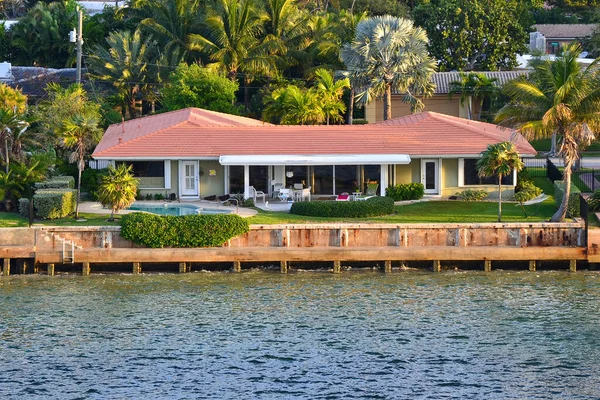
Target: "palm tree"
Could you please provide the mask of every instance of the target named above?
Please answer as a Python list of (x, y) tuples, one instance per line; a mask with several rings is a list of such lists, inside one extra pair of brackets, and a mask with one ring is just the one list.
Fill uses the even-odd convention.
[(77, 162), (78, 172), (76, 212), (75, 218), (79, 218), (78, 209), (80, 201), (81, 177), (82, 173), (85, 167), (85, 157), (88, 151), (98, 143), (102, 136), (102, 131), (98, 126), (98, 115), (96, 110), (93, 109), (82, 113), (74, 115), (63, 123), (60, 133), (62, 140), (62, 145), (72, 151), (69, 158), (69, 162)]
[(19, 89), (14, 89), (4, 83), (0, 83), (0, 108), (7, 110), (15, 110), (15, 106), (17, 112), (24, 112), (26, 108), (27, 104), (27, 96), (23, 94)]
[(384, 105), (384, 120), (391, 119), (391, 95), (393, 90), (404, 94), (403, 101), (411, 104), (412, 110), (419, 110), (423, 108), (423, 103), (417, 96), (432, 96), (434, 86), (430, 79), (435, 69), (435, 61), (429, 55), (427, 51), (427, 36), (424, 30), (413, 25), (412, 21), (385, 15), (365, 19), (358, 23), (354, 40), (350, 43), (344, 44), (341, 53), (341, 57), (347, 68), (353, 82), (364, 89), (357, 96), (357, 100), (364, 104), (369, 103), (375, 98), (383, 95)]
[(266, 106), (263, 113), (263, 119), (269, 120), (276, 119), (282, 124), (291, 125), (318, 124), (324, 121), (324, 114), (317, 95), (314, 89), (307, 90), (303, 90), (293, 84), (286, 87), (274, 90), (266, 100)]
[(474, 101), (478, 104), (479, 110), (477, 119), (481, 121), (481, 117), (483, 109), (489, 107), (489, 100), (496, 94), (498, 89), (494, 84), (498, 78), (490, 78), (483, 73), (468, 72), (470, 73), (459, 72), (460, 80), (450, 82), (450, 89), (449, 94), (460, 94), (460, 102), (462, 106), (467, 101), (468, 119), (473, 119), (473, 105)]
[(315, 87), (318, 98), (319, 97), (322, 110), (325, 115), (327, 125), (329, 125), (330, 119), (334, 121), (338, 121), (342, 120), (340, 113), (343, 113), (346, 109), (345, 105), (341, 98), (345, 89), (350, 87), (350, 83), (348, 78), (335, 81), (332, 74), (328, 71), (324, 69), (319, 69), (315, 71), (316, 78)]
[(99, 80), (112, 84), (120, 96), (124, 99), (131, 119), (137, 117), (136, 101), (138, 96), (147, 92), (160, 76), (158, 72), (158, 59), (153, 54), (154, 46), (150, 36), (143, 38), (140, 30), (136, 29), (133, 35), (130, 31), (120, 32), (111, 32), (106, 40), (109, 45), (108, 49), (98, 46), (88, 56), (88, 62), (91, 76)]
[(190, 49), (206, 51), (213, 62), (207, 66), (226, 73), (231, 80), (236, 80), (239, 72), (244, 73), (245, 103), (247, 108), (249, 103), (249, 84), (255, 75), (273, 76), (277, 71), (276, 59), (272, 55), (273, 47), (277, 43), (273, 41), (262, 42), (258, 39), (263, 31), (263, 25), (268, 17), (257, 5), (253, 0), (217, 0), (215, 8), (210, 10), (205, 22), (208, 34), (204, 35), (195, 34), (190, 36)]
[(565, 195), (559, 208), (550, 221), (562, 221), (566, 216), (570, 192), (572, 168), (579, 158), (581, 149), (590, 144), (594, 137), (594, 133), (600, 129), (600, 88), (598, 82), (600, 75), (596, 67), (597, 60), (584, 70), (577, 62), (577, 58), (581, 52), (581, 47), (576, 44), (565, 48), (562, 54), (553, 61), (546, 61), (535, 67), (534, 71), (530, 77), (511, 81), (504, 86), (505, 91), (512, 100), (496, 114), (496, 121), (505, 126), (512, 127), (529, 139), (548, 137), (555, 132), (561, 137), (559, 153), (564, 160)]
[(110, 221), (114, 221), (114, 214), (127, 207), (135, 201), (138, 184), (138, 180), (133, 177), (131, 165), (123, 164), (116, 166), (109, 165), (108, 174), (103, 177), (101, 183), (99, 190), (99, 200), (103, 206), (110, 206), (111, 210), (111, 214)]
[(156, 37), (170, 65), (175, 66), (188, 58), (189, 50), (189, 43), (191, 35), (199, 33), (201, 28), (200, 5), (200, 0), (150, 0), (138, 11), (146, 16), (139, 24), (145, 28)]
[(524, 167), (516, 148), (512, 142), (505, 141), (500, 143), (488, 145), (486, 150), (482, 154), (481, 158), (477, 162), (478, 173), (480, 177), (487, 177), (498, 176), (498, 222), (501, 222), (501, 216), (502, 210), (501, 206), (502, 200), (502, 178), (511, 174), (514, 170), (519, 171)]
[(23, 141), (24, 133), (28, 128), (29, 124), (23, 113), (18, 112), (16, 107), (12, 110), (6, 110), (0, 107), (0, 146), (2, 146), (2, 156), (4, 160), (5, 168), (5, 172), (8, 173), (10, 166), (10, 156), (14, 148), (18, 152), (16, 155), (19, 159), (21, 147), (20, 145)]

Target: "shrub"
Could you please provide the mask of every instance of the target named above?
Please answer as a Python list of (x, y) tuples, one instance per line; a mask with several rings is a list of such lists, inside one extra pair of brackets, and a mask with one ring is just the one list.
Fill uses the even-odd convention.
[(587, 200), (589, 210), (592, 211), (596, 211), (600, 210), (600, 190), (596, 190)]
[(22, 217), (29, 219), (30, 207), (30, 200), (27, 198), (20, 198), (18, 203), (18, 207), (19, 213)]
[(400, 184), (389, 186), (386, 190), (386, 197), (390, 197), (395, 201), (411, 200), (415, 200), (423, 198), (424, 193), (424, 185), (421, 183), (410, 183), (408, 184)]
[(42, 182), (37, 182), (34, 184), (36, 189), (73, 189), (75, 185), (75, 179), (71, 176), (56, 176)]
[[(571, 183), (570, 196), (568, 201), (567, 210), (567, 214), (572, 217), (576, 217), (580, 216), (580, 205), (579, 201), (580, 191), (572, 181)], [(564, 181), (554, 181), (554, 193), (555, 203), (559, 208), (564, 196), (566, 186)]]
[(154, 200), (162, 200), (164, 199), (164, 195), (160, 193), (155, 193), (153, 196)]
[(487, 197), (488, 193), (484, 190), (467, 189), (462, 192), (457, 192), (456, 195), (460, 197), (461, 200), (466, 201), (480, 201)]
[(542, 189), (536, 186), (531, 183), (529, 183), (521, 187), (521, 190), (515, 193), (515, 200), (520, 202), (524, 202), (532, 199), (542, 194)]
[(73, 189), (41, 189), (36, 191), (35, 195), (33, 197), (35, 213), (36, 216), (41, 218), (50, 219), (62, 218), (67, 216), (75, 211), (76, 197), (77, 191)]
[(121, 217), (121, 236), (132, 241), (137, 244), (153, 248), (175, 247), (179, 248), (210, 247), (220, 246), (231, 238), (241, 235), (249, 231), (249, 226), (246, 220), (235, 214), (164, 216), (146, 213), (131, 213)]
[(294, 203), (291, 208), (290, 213), (298, 215), (324, 217), (339, 217), (356, 218), (378, 216), (392, 214), (394, 211), (394, 200), (388, 197), (374, 197), (363, 201), (349, 201), (345, 202), (331, 201), (301, 202)]
[(235, 193), (237, 194), (232, 194), (232, 197), (236, 199), (238, 202), (240, 207), (253, 207), (255, 206), (254, 199), (252, 198), (245, 199), (245, 197), (243, 193)]
[(82, 172), (81, 185), (82, 191), (87, 192), (91, 200), (96, 201), (98, 200), (98, 193), (102, 178), (104, 176), (108, 173), (108, 169), (97, 169), (87, 168)]

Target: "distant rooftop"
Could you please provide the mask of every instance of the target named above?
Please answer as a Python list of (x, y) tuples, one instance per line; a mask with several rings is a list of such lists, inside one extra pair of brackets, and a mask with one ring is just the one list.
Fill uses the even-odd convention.
[(596, 24), (539, 24), (534, 26), (534, 28), (548, 39), (572, 39), (588, 37), (592, 35), (593, 31), (597, 26)]

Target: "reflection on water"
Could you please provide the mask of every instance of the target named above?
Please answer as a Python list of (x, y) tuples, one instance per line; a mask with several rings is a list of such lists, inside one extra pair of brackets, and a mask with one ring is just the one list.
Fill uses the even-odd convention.
[(224, 273), (197, 273), (181, 275), (103, 276), (18, 276), (0, 279), (0, 399), (144, 398), (193, 399), (259, 398), (264, 399), (437, 398), (599, 398), (600, 390), (600, 275), (592, 272), (572, 274), (564, 272), (495, 272), (490, 274), (405, 272), (385, 275), (373, 272), (334, 274), (311, 272), (282, 275), (270, 272)]

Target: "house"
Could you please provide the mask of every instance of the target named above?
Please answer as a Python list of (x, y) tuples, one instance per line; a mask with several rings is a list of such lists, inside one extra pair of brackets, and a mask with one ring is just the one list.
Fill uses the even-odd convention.
[(574, 42), (579, 42), (584, 38), (592, 36), (594, 29), (598, 26), (595, 24), (538, 24), (533, 26), (537, 31), (530, 33), (530, 50), (542, 50), (547, 54), (556, 54), (561, 47)]
[[(491, 124), (467, 120), (433, 112), (425, 112), (374, 124), (346, 126), (278, 126), (247, 118), (194, 108), (149, 116), (109, 126), (92, 155), (93, 159), (130, 163), (139, 180), (142, 193), (176, 193), (181, 199), (194, 199), (227, 193), (244, 193), (249, 196), (249, 185), (270, 194), (276, 182), (286, 186), (300, 183), (311, 187), (312, 194), (326, 196), (353, 191), (356, 186), (364, 188), (367, 181), (378, 181), (381, 195), (390, 184), (421, 182), (429, 196), (449, 196), (468, 188), (484, 189), (497, 196), (497, 182), (494, 178), (482, 179), (477, 176), (476, 161), (489, 144), (513, 139), (522, 157), (533, 157), (536, 153), (532, 146), (518, 134)], [(506, 178), (504, 187), (507, 195), (513, 194), (516, 178), (514, 174)]]
[[(462, 80), (459, 72), (454, 71), (452, 72), (437, 72), (432, 75), (431, 79), (435, 86), (434, 96), (423, 99), (424, 105), (424, 111), (430, 111), (463, 118), (468, 118), (468, 107), (467, 103), (461, 104), (460, 98), (460, 94), (455, 94), (450, 97), (450, 83)], [(489, 78), (496, 78), (495, 84), (499, 87), (503, 86), (506, 82), (528, 74), (528, 71), (474, 71), (483, 73)], [(365, 119), (370, 123), (378, 122), (383, 120), (383, 100), (380, 98), (365, 106)], [(392, 93), (392, 118), (406, 116), (412, 113), (409, 104), (402, 102), (403, 94), (397, 93)], [(479, 115), (480, 104), (473, 103), (473, 115)]]

